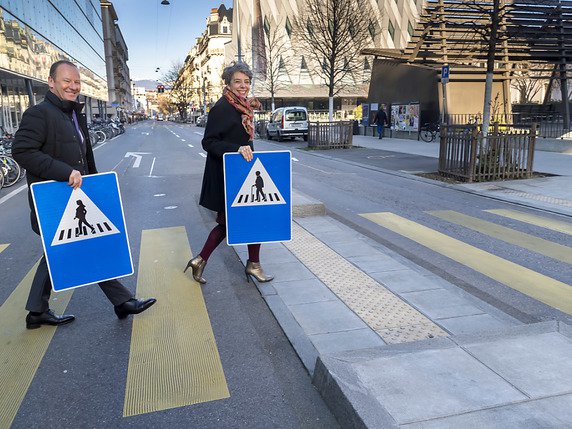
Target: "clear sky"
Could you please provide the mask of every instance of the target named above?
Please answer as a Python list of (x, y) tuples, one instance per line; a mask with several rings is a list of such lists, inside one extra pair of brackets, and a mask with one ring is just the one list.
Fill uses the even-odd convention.
[[(118, 17), (117, 21), (127, 45), (129, 54), (128, 64), (132, 81), (145, 79), (160, 80), (164, 73), (175, 63), (184, 61), (190, 49), (195, 43), (195, 39), (206, 30), (206, 19), (209, 15), (211, 8), (218, 8), (222, 3), (229, 9), (233, 4), (233, 0), (169, 0), (170, 5), (161, 5), (161, 0), (112, 0), (115, 9)], [(160, 66), (159, 72), (154, 71)]]

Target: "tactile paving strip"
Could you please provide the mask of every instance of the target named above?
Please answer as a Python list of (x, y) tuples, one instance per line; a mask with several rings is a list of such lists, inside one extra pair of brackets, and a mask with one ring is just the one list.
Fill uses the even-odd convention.
[(297, 224), (293, 224), (293, 240), (285, 243), (286, 247), (333, 292), (353, 311), (388, 343), (401, 343), (448, 335), (445, 331), (422, 314), (341, 256)]
[(567, 200), (543, 195), (530, 193), (509, 189), (502, 188), (500, 189), (489, 189), (496, 192), (500, 192), (511, 195), (515, 196), (534, 200), (567, 207), (572, 207), (572, 201)]

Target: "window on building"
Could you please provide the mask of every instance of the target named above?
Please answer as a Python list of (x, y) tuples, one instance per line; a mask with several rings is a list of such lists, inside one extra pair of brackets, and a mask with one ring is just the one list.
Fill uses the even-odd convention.
[(350, 23), (349, 27), (348, 28), (350, 34), (352, 38), (355, 37), (356, 33), (355, 27), (353, 23)]
[(279, 69), (281, 70), (285, 70), (285, 64), (282, 56), (280, 56), (279, 61)]
[(376, 29), (374, 23), (370, 21), (369, 26), (368, 24), (368, 29), (371, 37), (373, 38), (371, 39), (375, 39), (376, 35)]
[(289, 19), (289, 17), (286, 18), (285, 28), (287, 33), (289, 37), (291, 37), (292, 31), (292, 27), (291, 23)]
[(267, 36), (269, 35), (270, 31), (270, 24), (268, 20), (267, 16), (264, 17), (264, 22), (263, 27), (264, 25), (264, 30)]
[(411, 22), (409, 20), (408, 25), (408, 32), (411, 38), (412, 36), (413, 38), (414, 32), (414, 28)]
[(308, 69), (306, 61), (304, 57), (305, 56), (302, 56), (301, 61), (301, 70), (306, 70)]
[(307, 25), (307, 30), (310, 36), (313, 36), (314, 34), (313, 27), (309, 19), (308, 18)]
[(388, 23), (388, 32), (392, 41), (394, 40), (395, 28), (391, 20)]
[(371, 68), (370, 64), (367, 58), (364, 58), (364, 70), (370, 70)]
[(222, 32), (223, 34), (227, 34), (228, 32), (228, 28), (227, 26), (223, 26), (222, 28)]

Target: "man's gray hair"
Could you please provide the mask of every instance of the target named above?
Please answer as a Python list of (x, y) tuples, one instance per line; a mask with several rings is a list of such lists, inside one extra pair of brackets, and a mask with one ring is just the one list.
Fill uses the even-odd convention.
[(243, 62), (238, 62), (224, 68), (222, 75), (223, 82), (227, 85), (229, 85), (234, 74), (238, 72), (243, 73), (251, 79), (253, 78), (253, 74), (251, 70), (247, 64)]

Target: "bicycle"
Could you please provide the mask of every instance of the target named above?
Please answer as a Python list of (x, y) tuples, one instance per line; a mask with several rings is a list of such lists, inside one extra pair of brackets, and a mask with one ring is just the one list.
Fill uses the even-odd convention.
[(24, 176), (25, 172), (11, 156), (11, 151), (12, 141), (2, 139), (0, 142), (0, 171), (3, 177), (2, 184), (0, 187), (8, 187), (13, 185), (19, 181)]
[(419, 134), (422, 140), (426, 142), (430, 142), (434, 141), (437, 137), (437, 135), (439, 132), (440, 126), (439, 128), (439, 123), (425, 123), (420, 129), (420, 130)]

